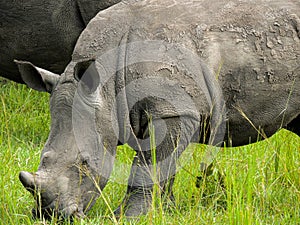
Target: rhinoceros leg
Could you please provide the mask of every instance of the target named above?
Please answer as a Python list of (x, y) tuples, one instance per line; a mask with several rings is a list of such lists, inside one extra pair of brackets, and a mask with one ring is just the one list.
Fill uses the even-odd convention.
[[(198, 121), (190, 118), (177, 117), (160, 120), (155, 120), (152, 122), (155, 129), (155, 138), (158, 139), (164, 134), (164, 139), (159, 143), (157, 145), (155, 153), (149, 147), (149, 142), (146, 144), (141, 144), (141, 150), (137, 152), (136, 156), (133, 163), (128, 183), (127, 193), (120, 207), (114, 212), (117, 216), (123, 211), (127, 217), (139, 216), (138, 215), (147, 213), (152, 202), (154, 184), (157, 184), (159, 188), (159, 194), (169, 199), (173, 197), (171, 189), (172, 187), (176, 170), (176, 160), (187, 146), (195, 131), (198, 123)], [(145, 130), (144, 137), (149, 137), (149, 129)], [(166, 126), (164, 132), (162, 126)]]
[(299, 115), (287, 125), (287, 129), (295, 133), (300, 137), (300, 115)]

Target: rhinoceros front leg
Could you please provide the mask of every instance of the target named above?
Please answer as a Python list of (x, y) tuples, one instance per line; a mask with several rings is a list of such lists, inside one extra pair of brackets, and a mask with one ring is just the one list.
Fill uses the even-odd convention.
[[(163, 197), (167, 197), (169, 199), (173, 199), (172, 191), (171, 191), (176, 171), (176, 160), (187, 146), (195, 132), (198, 122), (199, 121), (186, 117), (175, 117), (161, 120), (153, 120), (152, 124), (154, 128), (156, 146), (154, 151), (150, 146), (150, 141), (146, 142), (140, 141), (141, 145), (141, 149), (137, 151), (132, 167), (128, 183), (127, 193), (122, 203), (115, 212), (117, 216), (123, 212), (126, 217), (132, 217), (147, 213), (152, 203), (154, 184), (157, 184), (159, 188), (159, 192)], [(149, 125), (144, 133), (144, 138), (149, 138)]]
[(287, 129), (293, 132), (299, 136), (300, 138), (300, 115), (299, 115), (287, 125)]

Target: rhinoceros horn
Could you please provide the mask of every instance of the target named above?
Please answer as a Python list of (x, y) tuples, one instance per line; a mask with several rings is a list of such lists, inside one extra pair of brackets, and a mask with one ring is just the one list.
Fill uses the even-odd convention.
[(19, 178), (24, 187), (30, 192), (33, 193), (36, 188), (36, 184), (35, 179), (33, 174), (25, 171), (21, 171), (19, 174)]

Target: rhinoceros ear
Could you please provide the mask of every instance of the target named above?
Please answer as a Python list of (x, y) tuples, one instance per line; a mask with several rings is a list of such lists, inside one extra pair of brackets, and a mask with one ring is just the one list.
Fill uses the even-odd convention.
[(14, 60), (14, 61), (18, 66), (19, 71), (24, 82), (31, 88), (38, 91), (45, 92), (51, 92), (54, 86), (57, 82), (59, 78), (59, 75), (53, 73), (35, 66), (29, 62), (23, 61)]
[(91, 93), (95, 91), (99, 85), (100, 81), (99, 73), (98, 72), (96, 66), (96, 62), (94, 59), (90, 59), (88, 60), (79, 62), (75, 65), (74, 72), (74, 76), (76, 80), (83, 83), (88, 89)]

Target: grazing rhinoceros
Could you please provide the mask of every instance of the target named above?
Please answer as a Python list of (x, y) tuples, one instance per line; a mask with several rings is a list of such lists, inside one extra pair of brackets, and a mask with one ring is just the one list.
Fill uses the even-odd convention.
[(37, 173), (20, 172), (20, 180), (27, 190), (40, 193), (37, 203), (42, 214), (59, 212), (65, 216), (82, 215), (92, 206), (110, 176), (118, 143), (127, 143), (135, 149), (136, 153), (129, 178), (127, 194), (121, 206), (116, 210), (116, 215), (123, 210), (126, 216), (133, 216), (146, 213), (151, 203), (152, 184), (156, 183), (161, 187), (162, 193), (170, 194), (175, 172), (175, 161), (191, 141), (207, 140), (211, 144), (217, 145), (224, 141), (230, 141), (233, 146), (247, 144), (257, 138), (258, 133), (264, 132), (266, 136), (270, 136), (283, 126), (299, 134), (300, 102), (300, 2), (295, 0), (282, 0), (266, 1), (262, 0), (232, 1), (143, 0), (139, 1), (132, 0), (119, 3), (110, 9), (101, 12), (91, 20), (77, 42), (71, 61), (60, 76), (39, 68), (28, 62), (17, 61), (20, 73), (28, 86), (39, 91), (51, 92), (50, 107), (52, 120), (50, 135), (41, 155), (41, 160)]
[(89, 20), (95, 16), (98, 12), (120, 1), (121, 0), (60, 0), (56, 1), (42, 0), (31, 0), (27, 1), (0, 1), (0, 76), (2, 76), (18, 82), (22, 82), (17, 66), (13, 63), (13, 59), (20, 58), (28, 60), (35, 64), (51, 70), (57, 73), (61, 73), (70, 60), (77, 39), (82, 31), (87, 25)]

